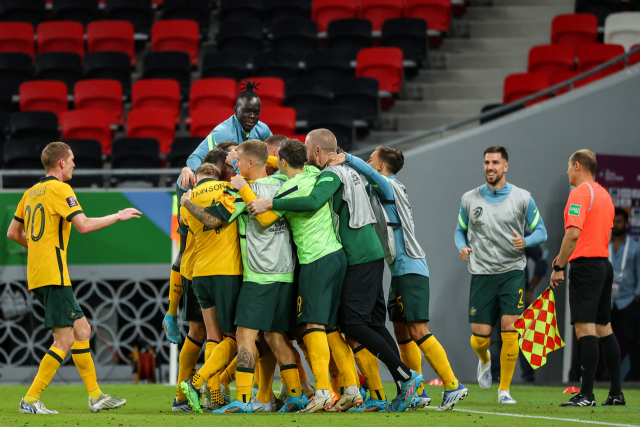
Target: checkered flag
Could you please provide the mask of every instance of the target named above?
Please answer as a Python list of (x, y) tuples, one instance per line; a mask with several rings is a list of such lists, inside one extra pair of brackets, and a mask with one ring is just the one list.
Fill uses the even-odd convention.
[(523, 313), (513, 325), (520, 335), (519, 344), (523, 353), (533, 369), (537, 369), (545, 364), (547, 360), (547, 354), (557, 349), (561, 348), (565, 345), (558, 331), (555, 306), (555, 300), (553, 291), (548, 287)]

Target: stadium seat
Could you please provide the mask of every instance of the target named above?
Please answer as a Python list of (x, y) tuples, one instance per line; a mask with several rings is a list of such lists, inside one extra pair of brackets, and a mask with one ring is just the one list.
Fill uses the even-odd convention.
[(85, 68), (84, 79), (105, 79), (116, 80), (121, 83), (124, 96), (130, 98), (131, 86), (131, 74), (130, 57), (126, 54), (122, 52), (89, 52), (85, 57)]
[[(491, 116), (485, 118), (480, 120), (481, 125), (509, 114), (524, 108), (524, 106), (517, 106), (511, 108), (504, 112)], [(485, 113), (503, 106), (505, 104), (491, 104), (483, 106), (481, 113)]]
[(325, 106), (331, 104), (333, 97), (333, 82), (329, 79), (306, 77), (289, 80), (286, 86), (284, 104), (294, 108), (312, 108), (316, 106)]
[[(0, 84), (0, 133), (4, 136), (4, 131), (3, 124), (4, 126), (3, 118), (8, 114), (16, 110), (15, 106), (13, 102), (13, 95), (9, 89), (3, 88)], [(2, 143), (2, 138), (0, 138), (0, 147)]]
[[(260, 85), (256, 90), (260, 98), (262, 107), (268, 107), (281, 106), (284, 98), (285, 88), (285, 84), (283, 80), (275, 77), (248, 77), (247, 79)], [(235, 95), (234, 97), (234, 105), (235, 103)]]
[(236, 21), (258, 20), (262, 20), (263, 14), (263, 1), (259, 0), (221, 0), (220, 7), (220, 15), (219, 15), (221, 22)]
[(18, 112), (11, 114), (9, 122), (8, 135), (8, 139), (13, 140), (21, 140), (34, 139), (49, 142), (57, 140), (59, 136), (58, 119), (55, 113), (46, 111), (28, 111), (26, 112)]
[(154, 138), (160, 143), (160, 152), (164, 154), (169, 154), (171, 145), (175, 136), (175, 115), (173, 111), (169, 109), (159, 108), (141, 108), (137, 109), (132, 109), (129, 113), (127, 119), (127, 138)]
[(451, 9), (451, 0), (406, 0), (406, 4), (404, 10), (404, 16), (411, 18), (423, 18), (427, 23), (429, 32), (436, 31), (442, 33), (447, 32), (451, 25), (452, 12)]
[(576, 0), (575, 5), (575, 13), (594, 14), (597, 18), (599, 27), (605, 26), (605, 20), (609, 14), (610, 14), (622, 11), (622, 0)]
[(340, 50), (348, 52), (351, 59), (355, 59), (358, 52), (362, 49), (372, 46), (372, 26), (371, 21), (364, 19), (337, 19), (330, 22), (328, 26), (326, 43), (328, 48), (335, 50)]
[(629, 0), (628, 5), (628, 10), (633, 11), (640, 11), (640, 0)]
[(295, 134), (293, 135), (289, 135), (290, 139), (296, 139), (304, 144), (306, 139), (306, 134)]
[(0, 53), (0, 90), (7, 92), (13, 95), (17, 95), (19, 91), (19, 88), (22, 83), (31, 79), (34, 71), (32, 59), (29, 55), (21, 53)]
[(54, 21), (50, 22), (44, 22), (38, 25), (37, 29), (38, 53), (59, 52), (70, 52), (78, 54), (82, 58), (84, 55), (84, 32), (83, 25), (77, 22), (67, 21)]
[(252, 53), (261, 51), (263, 46), (263, 26), (260, 20), (244, 20), (241, 26), (235, 21), (225, 21), (221, 22), (217, 35), (218, 49), (222, 51), (236, 51), (245, 53)]
[(220, 52), (214, 52), (207, 54), (203, 57), (201, 77), (206, 78), (211, 78), (215, 77), (224, 78), (230, 78), (237, 81), (248, 75), (249, 71), (247, 67), (247, 56), (243, 52), (229, 51), (222, 51)]
[(543, 45), (534, 47), (529, 51), (528, 62), (528, 73), (542, 73), (546, 74), (551, 78), (556, 74), (562, 72), (569, 72), (575, 70), (575, 58), (573, 48), (566, 45)]
[(111, 20), (119, 20), (128, 21), (133, 24), (135, 33), (145, 36), (149, 36), (153, 20), (153, 12), (151, 0), (106, 0), (105, 4), (106, 14), (107, 18)]
[(254, 72), (259, 76), (279, 77), (285, 81), (296, 76), (300, 71), (300, 56), (293, 53), (285, 51), (281, 52), (275, 51), (259, 52), (254, 59)]
[(162, 20), (191, 20), (197, 22), (201, 38), (206, 38), (209, 32), (210, 16), (209, 0), (164, 0), (162, 7)]
[(149, 108), (164, 108), (172, 111), (175, 119), (175, 124), (179, 124), (180, 120), (181, 102), (181, 90), (180, 85), (177, 81), (170, 79), (142, 79), (134, 83), (132, 89), (132, 109)]
[(360, 0), (359, 4), (358, 17), (368, 19), (372, 22), (373, 29), (374, 33), (382, 30), (383, 22), (389, 19), (402, 17), (404, 5), (404, 0)]
[[(191, 90), (189, 102), (189, 115), (193, 114), (193, 112), (203, 108), (230, 107), (234, 107), (237, 95), (237, 85), (235, 80), (226, 78), (202, 78), (194, 82), (191, 86)], [(260, 90), (260, 96), (263, 107), (265, 104), (262, 95), (262, 90)]]
[(382, 27), (381, 46), (390, 47), (397, 47), (403, 51), (403, 61), (412, 61), (416, 65), (410, 65), (411, 68), (418, 68), (422, 66), (427, 54), (427, 24), (425, 20), (420, 18), (393, 18), (385, 21)]
[[(160, 168), (160, 145), (157, 139), (150, 137), (129, 137), (115, 140), (113, 143), (112, 155), (111, 159), (112, 169), (137, 169)], [(146, 181), (157, 187), (159, 180), (157, 175), (130, 175), (126, 176), (115, 176), (110, 179), (113, 184), (117, 184), (129, 181)]]
[(263, 107), (260, 114), (260, 121), (268, 124), (269, 128), (274, 135), (280, 134), (287, 135), (291, 135), (295, 133), (296, 123), (296, 112), (293, 108), (283, 107)]
[(335, 80), (333, 92), (333, 104), (338, 106), (349, 107), (353, 112), (354, 119), (361, 120), (365, 120), (371, 124), (378, 116), (379, 104), (378, 97), (379, 85), (377, 80), (372, 78), (356, 77), (343, 78)]
[[(599, 65), (625, 53), (624, 49), (621, 45), (613, 44), (595, 44), (591, 45), (583, 45), (578, 49), (577, 56), (577, 71), (581, 73), (591, 69)], [(620, 60), (619, 62), (602, 70), (596, 74), (596, 79), (602, 78), (611, 74), (618, 72), (624, 68), (624, 60)]]
[(633, 45), (640, 43), (640, 12), (626, 12), (622, 13), (616, 13), (608, 16), (605, 23), (605, 29), (604, 42), (610, 44), (618, 44), (623, 46), (626, 51), (629, 51)]
[(71, 21), (78, 22), (85, 26), (90, 22), (98, 19), (99, 13), (99, 0), (53, 0), (52, 3), (53, 19), (60, 21)]
[[(550, 80), (548, 75), (541, 73), (518, 73), (507, 76), (504, 81), (503, 103), (507, 104), (521, 99), (545, 89), (550, 86)], [(525, 104), (529, 106), (542, 101), (549, 97), (547, 96)]]
[(106, 111), (109, 115), (109, 120), (112, 125), (123, 125), (123, 109), (122, 86), (120, 82), (116, 80), (96, 79), (78, 81), (74, 87), (74, 103), (76, 109), (89, 109)]
[[(562, 72), (555, 75), (551, 80), (551, 86), (553, 86), (566, 81), (581, 74), (582, 73), (576, 72)], [(598, 79), (598, 75), (593, 75), (579, 80), (573, 84), (574, 89), (576, 89), (586, 85)], [(555, 94), (557, 96), (569, 92), (569, 87), (564, 87), (564, 88), (557, 90)]]
[(268, 21), (273, 23), (281, 20), (300, 19), (307, 19), (311, 17), (311, 0), (272, 0), (265, 3), (265, 11)]
[[(633, 54), (628, 57), (628, 61), (629, 65), (633, 65), (639, 63), (640, 61), (640, 52), (636, 52), (638, 53)], [(631, 45), (630, 51), (635, 49), (636, 48), (640, 47), (640, 43), (632, 46)]]
[(181, 138), (176, 138), (171, 146), (171, 152), (168, 157), (168, 160), (171, 168), (180, 168), (185, 167), (188, 157), (192, 154), (202, 141), (203, 138), (199, 137), (185, 137)]
[(35, 54), (34, 31), (32, 24), (21, 22), (0, 22), (0, 53), (23, 53), (29, 55), (32, 59)]
[(77, 54), (69, 52), (52, 52), (48, 53), (41, 53), (35, 56), (35, 69), (34, 78), (41, 80), (57, 80), (62, 81), (67, 85), (68, 93), (72, 93), (74, 85), (82, 76), (83, 72), (81, 60)]
[(273, 37), (272, 45), (275, 50), (286, 50), (305, 53), (318, 47), (317, 30), (317, 25), (312, 19), (293, 19), (291, 20), (283, 20), (273, 27), (272, 33)]
[(219, 124), (223, 121), (228, 119), (233, 113), (233, 108), (228, 108), (218, 107), (216, 108), (202, 108), (194, 111), (191, 117), (191, 121), (190, 136), (204, 138)]
[(357, 17), (358, 0), (313, 0), (312, 5), (312, 19), (317, 22), (319, 32), (326, 32), (330, 22), (337, 19), (349, 19)]
[(151, 32), (151, 48), (153, 52), (168, 51), (176, 51), (188, 53), (192, 66), (197, 65), (199, 60), (199, 30), (197, 21), (172, 19), (159, 21), (153, 24)]
[(379, 81), (380, 90), (385, 96), (399, 92), (402, 87), (403, 81), (403, 54), (401, 49), (390, 47), (382, 47), (378, 48), (370, 48), (364, 49), (359, 52), (357, 58), (356, 77), (371, 77)]
[(348, 52), (330, 49), (320, 49), (308, 53), (305, 57), (305, 69), (309, 77), (334, 79), (345, 76), (354, 76), (354, 70), (351, 65), (351, 54)]
[(352, 112), (351, 108), (347, 107), (329, 106), (331, 107), (317, 107), (311, 110), (308, 123), (309, 130), (321, 128), (329, 129), (336, 137), (338, 146), (347, 151), (352, 149), (354, 138), (354, 133)]
[(96, 21), (87, 24), (87, 36), (88, 52), (92, 52), (113, 51), (126, 53), (131, 59), (131, 65), (135, 66), (136, 62), (135, 55), (134, 26), (129, 21)]
[[(48, 142), (41, 140), (21, 140), (19, 141), (7, 141), (4, 146), (4, 169), (31, 169), (42, 170), (42, 166), (41, 157), (42, 151)], [(3, 184), (4, 188), (29, 188), (38, 182), (41, 177), (35, 176), (16, 176), (12, 177), (3, 177)]]
[(143, 74), (142, 78), (146, 79), (153, 78), (164, 78), (176, 80), (180, 83), (182, 98), (187, 99), (189, 94), (191, 74), (191, 65), (189, 55), (184, 52), (174, 52), (166, 51), (164, 52), (151, 52), (144, 57), (143, 70)]
[(67, 86), (62, 82), (58, 81), (38, 80), (22, 83), (19, 90), (20, 104), (20, 111), (50, 111), (58, 114), (68, 109), (67, 92)]
[(594, 15), (588, 14), (566, 14), (557, 16), (552, 20), (551, 35), (551, 44), (558, 45), (568, 45), (572, 47), (575, 54), (579, 47), (584, 44), (588, 44), (597, 43), (598, 27), (597, 19)]
[(61, 124), (63, 138), (80, 139), (94, 139), (99, 141), (102, 147), (103, 154), (107, 155), (111, 154), (111, 140), (110, 117), (108, 112), (101, 110), (82, 109), (63, 112), (59, 116), (60, 126)]
[[(102, 148), (99, 141), (91, 139), (64, 139), (64, 142), (68, 144), (72, 151), (74, 156), (75, 169), (102, 169), (103, 165), (102, 156)], [(102, 175), (90, 176), (79, 175), (74, 173), (72, 178), (68, 183), (74, 188), (85, 188), (95, 186), (102, 186)]]
[(46, 0), (2, 0), (0, 3), (0, 15), (3, 21), (24, 22), (32, 24), (33, 28), (46, 19)]

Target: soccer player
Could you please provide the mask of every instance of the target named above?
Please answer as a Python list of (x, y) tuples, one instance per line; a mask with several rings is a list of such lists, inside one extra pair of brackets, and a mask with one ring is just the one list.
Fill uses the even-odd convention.
[(80, 233), (85, 234), (103, 229), (117, 222), (140, 217), (141, 212), (131, 207), (101, 218), (88, 218), (84, 213), (72, 188), (64, 182), (70, 180), (75, 166), (73, 153), (69, 146), (62, 142), (51, 142), (44, 148), (41, 157), (46, 176), (23, 194), (8, 230), (7, 237), (28, 249), (27, 268), (28, 288), (45, 309), (44, 328), (52, 331), (54, 342), (42, 359), (34, 381), (19, 405), (19, 412), (23, 414), (58, 414), (57, 410), (48, 410), (40, 400), (41, 394), (51, 381), (67, 354), (71, 351), (72, 357), (89, 394), (88, 405), (91, 412), (119, 408), (126, 403), (126, 399), (117, 399), (102, 393), (97, 381), (95, 367), (90, 351), (90, 338), (91, 328), (73, 293), (67, 265), (67, 254), (72, 223)]
[[(469, 302), (469, 321), (472, 330), (471, 345), (480, 359), (477, 372), (478, 382), (481, 388), (488, 389), (492, 383), (491, 368), (491, 356), (489, 351), (491, 328), (501, 318), (501, 336), (503, 342), (500, 357), (500, 384), (498, 390), (498, 402), (502, 404), (513, 404), (517, 402), (510, 396), (509, 390), (519, 352), (518, 335), (512, 325), (524, 311), (526, 280), (524, 270), (526, 266), (525, 248), (538, 245), (546, 241), (547, 233), (542, 219), (530, 192), (506, 182), (506, 173), (509, 167), (507, 150), (503, 147), (495, 146), (484, 150), (484, 162), (485, 184), (464, 194), (461, 203), (456, 231), (454, 236), (460, 259), (468, 264), (469, 271), (472, 275)], [(523, 239), (526, 224), (531, 228), (532, 234)]]
[[(269, 209), (292, 212), (314, 212), (329, 202), (334, 216), (338, 218), (339, 236), (347, 257), (348, 269), (342, 286), (340, 308), (340, 327), (354, 351), (358, 366), (367, 380), (372, 395), (359, 410), (368, 412), (389, 410), (389, 405), (381, 383), (376, 359), (371, 353), (375, 354), (387, 365), (398, 387), (398, 396), (392, 405), (393, 410), (404, 411), (412, 401), (413, 396), (405, 394), (411, 385), (420, 384), (419, 374), (410, 370), (401, 360), (394, 341), (385, 326), (386, 315), (383, 288), (384, 252), (373, 225), (377, 221), (369, 200), (364, 181), (359, 174), (348, 165), (327, 166), (330, 157), (336, 154), (337, 142), (333, 133), (326, 129), (316, 129), (307, 135), (305, 143), (307, 150), (307, 163), (322, 170), (311, 193), (307, 197), (285, 198), (271, 200), (259, 199), (250, 203), (253, 213), (262, 213)], [(353, 389), (347, 386), (343, 395), (329, 411), (344, 411), (363, 402), (358, 389), (353, 382)], [(340, 333), (336, 331), (327, 335), (330, 339)]]
[[(401, 151), (386, 147), (378, 147), (372, 154), (367, 163), (360, 159), (345, 153), (338, 155), (331, 164), (345, 161), (366, 178), (374, 189), (371, 196), (371, 204), (377, 217), (376, 230), (383, 246), (386, 260), (391, 272), (392, 278), (387, 307), (401, 351), (402, 361), (415, 371), (421, 370), (420, 349), (434, 370), (444, 382), (445, 390), (442, 403), (438, 411), (451, 410), (456, 403), (467, 395), (468, 391), (455, 377), (443, 347), (429, 331), (427, 324), (429, 320), (429, 273), (424, 253), (415, 236), (413, 219), (405, 186), (396, 179), (396, 175), (404, 166), (404, 157)], [(431, 401), (421, 385), (420, 401), (416, 406), (427, 406)], [(415, 351), (409, 352), (409, 344)]]

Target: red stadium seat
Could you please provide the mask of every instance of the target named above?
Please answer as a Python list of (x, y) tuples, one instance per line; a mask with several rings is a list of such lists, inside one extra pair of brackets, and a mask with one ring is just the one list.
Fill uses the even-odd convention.
[(34, 31), (32, 24), (22, 22), (2, 22), (0, 25), (0, 53), (24, 53), (30, 55), (33, 59), (35, 54)]
[[(579, 72), (561, 72), (552, 77), (551, 82), (551, 86), (556, 85), (579, 75)], [(574, 89), (587, 85), (592, 82), (599, 78), (596, 76), (589, 76), (591, 77), (584, 78), (574, 83), (573, 84)], [(569, 87), (564, 88), (560, 89), (556, 92), (556, 96), (565, 93), (569, 92)]]
[[(215, 108), (202, 108), (194, 111), (191, 117), (191, 122), (190, 137), (205, 137), (218, 125), (229, 118), (233, 113), (233, 108), (219, 107)], [(216, 141), (216, 143), (222, 142), (224, 141)]]
[(136, 65), (135, 56), (134, 33), (134, 25), (127, 21), (106, 21), (96, 21), (92, 22), (87, 25), (87, 32), (88, 52), (111, 51), (124, 52), (130, 56), (132, 66)]
[(595, 15), (587, 14), (563, 14), (555, 17), (552, 22), (551, 33), (551, 44), (558, 45), (570, 45), (576, 54), (579, 47), (584, 44), (588, 44), (597, 43), (598, 27), (597, 19)]
[(237, 95), (237, 85), (235, 80), (227, 78), (203, 78), (195, 81), (192, 85), (191, 90), (189, 108), (190, 116), (196, 111), (203, 108), (212, 108), (221, 107), (228, 108), (234, 106)]
[(297, 134), (293, 135), (290, 135), (289, 138), (292, 139), (296, 139), (302, 142), (303, 143), (305, 143), (306, 138), (306, 134)]
[(129, 113), (127, 119), (127, 138), (154, 138), (160, 143), (160, 153), (169, 155), (172, 142), (175, 138), (175, 115), (174, 111), (164, 108), (134, 108)]
[[(633, 65), (640, 62), (640, 52), (639, 52), (629, 56), (628, 59), (629, 65)], [(630, 49), (630, 51), (635, 49), (639, 47), (640, 45), (640, 44), (634, 44)]]
[(274, 135), (278, 134), (291, 135), (295, 133), (296, 123), (296, 112), (293, 108), (287, 107), (263, 107), (260, 114), (260, 121), (268, 124), (269, 128)]
[[(625, 53), (624, 47), (616, 44), (594, 44), (590, 45), (583, 45), (578, 49), (577, 56), (577, 72), (584, 72)], [(615, 64), (597, 73), (597, 79), (604, 77), (624, 69), (624, 59)]]
[(136, 81), (132, 88), (132, 109), (147, 108), (160, 108), (167, 109), (173, 112), (174, 118), (174, 123), (179, 123), (180, 119), (181, 100), (180, 85), (177, 81), (170, 79), (144, 79)]
[(62, 129), (62, 134), (64, 139), (90, 139), (99, 141), (101, 145), (103, 154), (107, 155), (111, 155), (111, 141), (110, 118), (109, 113), (102, 110), (83, 109), (63, 112), (59, 116)]
[(35, 80), (22, 83), (19, 88), (20, 108), (21, 111), (50, 111), (57, 114), (68, 110), (67, 87), (65, 83), (61, 81), (41, 80)]
[[(541, 73), (518, 73), (507, 76), (504, 82), (503, 104), (507, 104), (518, 100), (550, 87), (550, 79), (548, 75)], [(548, 98), (548, 96), (525, 104), (527, 106), (532, 105)]]
[(448, 31), (451, 25), (451, 19), (452, 15), (451, 6), (451, 0), (407, 0), (404, 11), (404, 16), (412, 18), (421, 18), (427, 21), (427, 27), (429, 31), (437, 31), (442, 33)]
[(403, 54), (401, 49), (390, 47), (380, 47), (376, 48), (368, 48), (360, 50), (357, 56), (356, 77), (371, 77), (379, 81), (379, 92), (395, 93), (399, 92), (403, 83)]
[(37, 28), (38, 53), (57, 52), (70, 52), (78, 54), (81, 58), (84, 57), (84, 30), (82, 24), (78, 22), (66, 21), (52, 21), (39, 24)]
[(189, 20), (170, 19), (158, 21), (152, 26), (151, 36), (152, 42), (151, 47), (153, 52), (164, 51), (181, 51), (188, 54), (192, 65), (197, 65), (199, 58), (199, 26), (197, 22)]
[(262, 107), (281, 106), (284, 99), (285, 85), (284, 81), (282, 79), (274, 77), (249, 77), (247, 80), (261, 84), (257, 89), (257, 92), (260, 98)]
[(77, 82), (74, 87), (74, 100), (75, 108), (79, 110), (82, 109), (101, 110), (106, 111), (109, 115), (109, 120), (111, 124), (118, 125), (123, 125), (123, 99), (122, 86), (120, 82), (116, 80), (98, 79), (90, 79)]
[(551, 78), (556, 74), (562, 72), (569, 72), (575, 70), (575, 57), (572, 47), (565, 45), (543, 45), (534, 47), (529, 51), (528, 68), (528, 73), (542, 73), (546, 74)]
[(358, 0), (313, 0), (312, 5), (312, 19), (318, 24), (318, 32), (326, 32), (329, 22), (338, 19), (347, 19), (356, 18), (358, 6)]
[(381, 31), (383, 22), (388, 19), (402, 17), (404, 4), (404, 0), (360, 0), (360, 4), (358, 14), (359, 18), (369, 19), (372, 23), (373, 31)]

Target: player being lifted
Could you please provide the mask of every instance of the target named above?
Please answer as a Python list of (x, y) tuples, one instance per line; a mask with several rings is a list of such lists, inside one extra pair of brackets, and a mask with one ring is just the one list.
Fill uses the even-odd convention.
[(42, 359), (36, 376), (31, 386), (19, 405), (19, 412), (23, 414), (58, 414), (57, 410), (48, 410), (38, 398), (51, 381), (69, 351), (88, 391), (88, 407), (93, 412), (119, 408), (126, 403), (126, 399), (117, 399), (102, 393), (98, 384), (95, 367), (90, 351), (91, 328), (73, 293), (67, 266), (67, 256), (71, 223), (82, 234), (97, 231), (118, 222), (140, 217), (141, 212), (131, 207), (101, 218), (88, 218), (84, 213), (72, 188), (64, 182), (70, 180), (75, 166), (73, 153), (68, 145), (62, 142), (52, 142), (44, 148), (41, 158), (47, 176), (24, 193), (7, 232), (9, 238), (28, 249), (27, 268), (28, 288), (44, 308), (44, 328), (52, 331), (54, 342)]
[[(498, 390), (498, 402), (506, 404), (517, 403), (510, 395), (509, 390), (519, 352), (518, 335), (512, 325), (523, 312), (526, 281), (524, 271), (526, 264), (525, 248), (538, 245), (546, 241), (547, 233), (535, 203), (530, 193), (506, 182), (506, 173), (509, 167), (507, 150), (503, 147), (495, 146), (484, 151), (484, 169), (486, 184), (463, 194), (455, 234), (455, 241), (461, 260), (467, 262), (471, 278), (469, 305), (469, 322), (472, 330), (471, 345), (479, 357), (477, 376), (480, 388), (487, 389), (491, 386), (491, 357), (489, 351), (491, 329), (500, 316), (501, 324), (502, 347), (500, 358), (500, 384)], [(526, 224), (533, 230), (532, 234), (523, 239)]]

